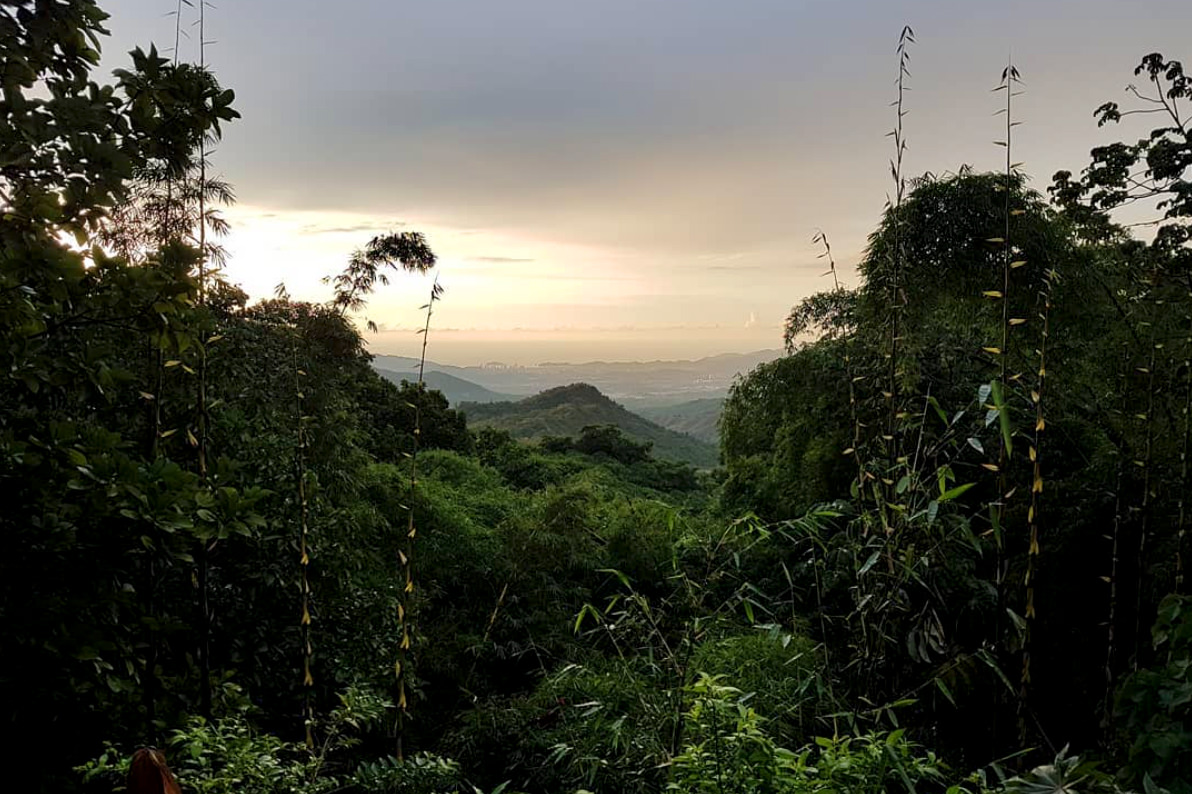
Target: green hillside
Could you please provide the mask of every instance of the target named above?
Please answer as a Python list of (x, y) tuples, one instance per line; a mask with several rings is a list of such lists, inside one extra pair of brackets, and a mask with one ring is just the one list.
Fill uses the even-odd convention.
[(724, 400), (719, 397), (697, 399), (669, 406), (635, 408), (635, 412), (647, 419), (669, 429), (686, 434), (712, 445), (719, 445), (719, 422)]
[(610, 424), (619, 427), (625, 435), (642, 442), (652, 442), (655, 457), (686, 462), (703, 467), (716, 466), (719, 453), (714, 445), (661, 426), (627, 410), (587, 383), (553, 388), (517, 402), (470, 403), (459, 406), (467, 415), (471, 427), (492, 426), (506, 431), (517, 438), (532, 440), (548, 436), (577, 437), (585, 426)]

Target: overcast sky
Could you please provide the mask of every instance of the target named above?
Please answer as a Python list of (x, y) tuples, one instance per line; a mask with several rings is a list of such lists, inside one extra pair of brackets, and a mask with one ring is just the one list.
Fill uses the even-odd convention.
[[(1192, 6), (1185, 0), (863, 0), (337, 0), (219, 0), (208, 12), (208, 60), (225, 86), (235, 89), (242, 120), (227, 127), (214, 161), (238, 191), (228, 275), (259, 298), (283, 281), (298, 298), (324, 299), (320, 277), (338, 270), (352, 249), (387, 229), (423, 230), (440, 257), (445, 296), (431, 333), (431, 358), (454, 363), (687, 357), (781, 346), (781, 322), (793, 301), (831, 285), (809, 239), (818, 227), (829, 233), (847, 282), (887, 194), (896, 38), (904, 23), (916, 29), (906, 127), (908, 173), (996, 167), (1001, 156), (994, 87), (1010, 52), (1026, 84), (1015, 154), (1041, 190), (1057, 168), (1079, 169), (1096, 143), (1141, 134), (1138, 127), (1097, 130), (1091, 111), (1107, 99), (1120, 99), (1140, 56), (1153, 50), (1188, 61)], [(105, 68), (116, 68), (136, 44), (173, 48), (175, 0), (106, 0), (112, 37), (105, 47)], [(387, 330), (370, 340), (373, 352), (411, 354), (429, 280), (403, 277), (374, 298), (367, 315)], [(180, 56), (197, 57), (197, 31), (191, 29)]]

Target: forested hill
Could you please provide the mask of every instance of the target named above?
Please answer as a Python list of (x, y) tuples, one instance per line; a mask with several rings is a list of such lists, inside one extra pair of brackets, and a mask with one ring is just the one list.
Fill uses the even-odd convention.
[(614, 425), (635, 441), (652, 443), (653, 454), (660, 458), (685, 462), (704, 467), (716, 466), (719, 454), (715, 446), (688, 435), (670, 430), (629, 411), (590, 385), (581, 383), (553, 388), (516, 402), (465, 403), (458, 406), (466, 413), (470, 426), (477, 428), (487, 426), (505, 430), (518, 439), (535, 440), (550, 436), (578, 437), (585, 426)]
[(719, 444), (719, 421), (724, 401), (722, 397), (708, 397), (670, 405), (658, 406), (644, 405), (637, 407), (631, 403), (634, 412), (666, 428), (695, 437), (708, 443)]

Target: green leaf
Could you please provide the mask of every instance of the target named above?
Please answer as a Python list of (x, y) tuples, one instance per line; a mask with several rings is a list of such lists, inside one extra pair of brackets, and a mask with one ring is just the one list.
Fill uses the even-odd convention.
[(950, 690), (941, 678), (937, 677), (933, 679), (933, 680), (937, 688), (953, 706), (957, 706), (953, 695)]
[(959, 485), (945, 491), (939, 496), (938, 501), (942, 503), (955, 499), (962, 495), (975, 486), (976, 482)]
[(934, 409), (937, 415), (946, 426), (949, 422), (947, 415), (943, 410), (938, 401), (934, 396), (929, 396), (927, 399), (928, 404)]
[(1001, 383), (995, 380), (992, 384), (992, 395), (994, 404), (997, 409), (1002, 437), (1005, 447), (1007, 457), (1011, 457), (1013, 445), (1012, 440), (1013, 432), (1009, 414), (1009, 409), (1005, 401)]
[(631, 590), (633, 589), (629, 579), (626, 574), (616, 569), (608, 568), (598, 569), (596, 572), (612, 574), (617, 578), (626, 589)]

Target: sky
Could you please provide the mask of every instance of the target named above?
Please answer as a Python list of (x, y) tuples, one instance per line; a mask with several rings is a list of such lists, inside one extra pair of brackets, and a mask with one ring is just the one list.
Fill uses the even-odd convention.
[[(781, 347), (781, 323), (793, 303), (832, 284), (812, 238), (818, 228), (828, 233), (845, 284), (856, 284), (854, 267), (891, 191), (889, 165), (897, 39), (904, 23), (916, 31), (906, 108), (906, 174), (1000, 166), (997, 80), (1010, 56), (1024, 79), (1014, 155), (1042, 191), (1056, 169), (1080, 170), (1092, 145), (1144, 134), (1141, 126), (1097, 129), (1091, 112), (1105, 100), (1121, 100), (1141, 55), (1155, 51), (1187, 60), (1192, 8), (1185, 0), (735, 0), (319, 0), (221, 0), (208, 7), (206, 58), (242, 112), (213, 155), (215, 167), (236, 189), (226, 275), (258, 298), (283, 283), (296, 299), (325, 300), (330, 290), (320, 279), (341, 269), (353, 249), (385, 231), (421, 230), (439, 257), (438, 275), (446, 291), (433, 319), (430, 358), (451, 363), (680, 359)], [(430, 277), (403, 275), (377, 293), (363, 314), (381, 327), (368, 341), (375, 354), (416, 355)], [(103, 67), (118, 68), (134, 45), (173, 51), (176, 0), (100, 0), (111, 17)], [(183, 4), (182, 59), (197, 59), (196, 11)]]

